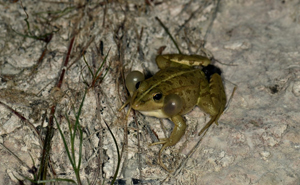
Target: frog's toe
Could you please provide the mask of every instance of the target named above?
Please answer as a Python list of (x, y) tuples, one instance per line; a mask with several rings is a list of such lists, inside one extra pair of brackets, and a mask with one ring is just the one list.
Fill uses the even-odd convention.
[(162, 168), (170, 173), (174, 172), (173, 171), (173, 170), (168, 169), (161, 160), (160, 155), (159, 157), (159, 164)]
[(163, 150), (167, 147), (171, 145), (167, 142), (168, 143), (165, 143), (161, 149), (160, 148), (158, 159), (160, 166), (170, 173), (174, 170), (169, 170), (164, 164), (161, 159), (161, 157)]
[(173, 171), (171, 170), (169, 170), (164, 164), (161, 159), (162, 152), (168, 147), (173, 145), (170, 143), (170, 139), (168, 138), (163, 138), (158, 142), (156, 142), (149, 145), (150, 146), (158, 145), (159, 144), (163, 144), (163, 145), (159, 152), (158, 157), (158, 162), (161, 167), (170, 173)]
[(208, 128), (209, 130), (210, 125), (211, 126), (215, 121), (218, 126), (218, 122), (217, 124), (215, 117), (212, 117), (210, 121), (202, 128), (198, 135), (198, 136), (202, 135), (202, 133), (206, 131)]
[(164, 144), (168, 143), (168, 140), (170, 139), (166, 138), (161, 138), (160, 141), (153, 143), (149, 144), (149, 146), (152, 146), (160, 144)]

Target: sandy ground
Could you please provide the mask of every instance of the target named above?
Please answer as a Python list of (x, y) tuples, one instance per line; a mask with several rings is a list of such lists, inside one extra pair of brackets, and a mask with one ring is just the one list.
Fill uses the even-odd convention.
[[(256, 0), (190, 1), (186, 0), (158, 1), (104, 1), (21, 1), (8, 0), (0, 2), (0, 144), (0, 184), (18, 184), (17, 178), (23, 179), (22, 175), (33, 178), (28, 169), (40, 167), (41, 151), (41, 141), (30, 125), (34, 126), (44, 139), (50, 115), (50, 107), (56, 105), (55, 115), (66, 136), (70, 135), (66, 120), (66, 113), (74, 124), (73, 108), (78, 109), (86, 88), (90, 86), (82, 110), (80, 120), (83, 130), (83, 145), (82, 162), (80, 174), (83, 184), (92, 183), (110, 183), (117, 166), (117, 151), (111, 135), (104, 122), (108, 124), (114, 135), (122, 152), (120, 168), (117, 179), (118, 184), (265, 184), (279, 184), (292, 185), (300, 184), (300, 113), (300, 52), (300, 3), (296, 0), (284, 1)], [(178, 53), (175, 46), (155, 17), (162, 21), (176, 40), (182, 53), (207, 55), (216, 59), (214, 64), (222, 69), (226, 93), (229, 98), (236, 85), (237, 89), (226, 111), (221, 118), (218, 126), (214, 124), (203, 137), (198, 137), (198, 132), (209, 119), (209, 115), (204, 114), (198, 107), (184, 116), (188, 126), (185, 135), (176, 146), (167, 148), (162, 154), (163, 163), (175, 172), (169, 173), (159, 166), (157, 158), (161, 145), (150, 147), (148, 145), (170, 134), (174, 125), (170, 121), (144, 116), (137, 112), (132, 113), (126, 121), (127, 108), (120, 112), (118, 110), (128, 97), (123, 81), (125, 75), (134, 70), (155, 74), (158, 69), (154, 60), (161, 48), (165, 46), (163, 53)], [(50, 156), (52, 169), (49, 173), (49, 178), (66, 178), (75, 179), (74, 172), (68, 158), (56, 125)], [(75, 39), (69, 62), (61, 89), (55, 88), (73, 35)], [(99, 80), (92, 86), (92, 76), (86, 64), (95, 72), (107, 53), (108, 57), (102, 72), (107, 74), (103, 80)], [(49, 33), (53, 35), (49, 42), (36, 38)], [(86, 65), (82, 56), (85, 52)], [(80, 143), (76, 140), (76, 147)]]

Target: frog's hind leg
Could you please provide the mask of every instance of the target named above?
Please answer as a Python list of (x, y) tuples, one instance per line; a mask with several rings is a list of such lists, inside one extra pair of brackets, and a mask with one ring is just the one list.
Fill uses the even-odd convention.
[(209, 122), (203, 127), (199, 133), (199, 136), (215, 122), (218, 126), (218, 121), (223, 112), (225, 108), (226, 102), (226, 96), (221, 76), (221, 70), (215, 66), (211, 65), (209, 65), (205, 67), (204, 66), (202, 70), (206, 77), (206, 80), (201, 81), (200, 88), (200, 95), (198, 101), (198, 106), (205, 112), (211, 116), (211, 118)]
[(218, 120), (222, 113), (218, 114), (217, 116), (211, 117), (210, 121), (202, 128), (198, 135), (200, 136), (203, 132), (209, 128), (215, 121), (216, 125), (218, 125)]
[(206, 66), (210, 64), (210, 59), (209, 59), (206, 57), (198, 55), (192, 55), (174, 54), (166, 54), (162, 55), (158, 55), (156, 58), (156, 62), (158, 66), (160, 69), (164, 69), (174, 67), (178, 68), (196, 66)]
[(161, 167), (165, 169), (166, 171), (171, 172), (173, 171), (171, 170), (169, 170), (163, 163), (161, 159), (161, 155), (162, 153), (167, 147), (175, 145), (181, 138), (184, 135), (186, 127), (186, 124), (182, 117), (183, 116), (177, 115), (170, 118), (175, 125), (171, 134), (169, 138), (163, 138), (158, 142), (150, 144), (149, 146), (151, 146), (159, 144), (163, 144), (163, 145), (159, 152), (158, 157), (158, 161)]

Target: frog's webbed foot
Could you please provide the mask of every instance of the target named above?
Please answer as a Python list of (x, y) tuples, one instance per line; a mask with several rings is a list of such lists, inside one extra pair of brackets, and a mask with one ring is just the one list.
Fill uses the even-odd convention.
[(159, 145), (160, 144), (164, 144), (168, 142), (168, 138), (162, 138), (158, 140), (160, 140), (160, 141), (153, 143), (149, 144), (149, 146)]
[(150, 146), (158, 145), (159, 144), (163, 144), (163, 146), (160, 150), (158, 156), (158, 162), (160, 166), (170, 173), (174, 170), (169, 170), (164, 164), (161, 159), (161, 157), (163, 150), (165, 150), (168, 146), (172, 146), (172, 144), (169, 139), (170, 138), (163, 138), (158, 142), (156, 142), (149, 145)]
[(153, 143), (148, 146), (151, 146), (160, 144), (164, 144), (163, 145), (159, 152), (158, 161), (161, 167), (165, 169), (167, 171), (171, 173), (172, 171), (173, 170), (169, 170), (163, 163), (161, 159), (161, 155), (164, 150), (168, 147), (170, 146), (174, 146), (181, 138), (184, 134), (185, 133), (186, 125), (183, 119), (180, 115), (176, 115), (178, 116), (173, 116), (171, 119), (175, 125), (171, 134), (169, 138), (164, 138), (160, 139), (160, 141)]
[(202, 128), (198, 135), (198, 136), (202, 135), (202, 133), (208, 129), (209, 129), (209, 127), (215, 122), (217, 126), (218, 124), (218, 120), (221, 114), (216, 116), (215, 116), (211, 118), (209, 122)]

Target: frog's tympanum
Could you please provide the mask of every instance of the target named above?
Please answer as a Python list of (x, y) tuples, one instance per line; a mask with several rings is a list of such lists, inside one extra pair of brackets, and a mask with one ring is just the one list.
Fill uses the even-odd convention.
[(159, 153), (159, 162), (162, 167), (168, 171), (169, 171), (162, 162), (160, 157), (162, 152), (166, 147), (175, 145), (185, 133), (186, 124), (182, 116), (192, 110), (195, 105), (199, 106), (203, 111), (211, 116), (210, 120), (202, 129), (199, 134), (200, 135), (214, 123), (218, 124), (218, 120), (225, 108), (226, 102), (226, 97), (221, 77), (221, 73), (220, 69), (210, 64), (210, 60), (205, 57), (197, 55), (168, 54), (166, 55), (157, 55), (156, 62), (160, 70), (152, 77), (144, 80), (142, 73), (135, 71), (131, 72), (126, 78), (126, 86), (131, 96), (130, 100), (125, 103), (122, 108), (126, 106), (126, 104), (130, 103), (130, 107), (140, 112), (145, 115), (160, 118), (169, 118), (175, 125), (173, 130), (169, 138), (160, 139), (160, 141), (150, 145), (164, 144), (163, 145)]

